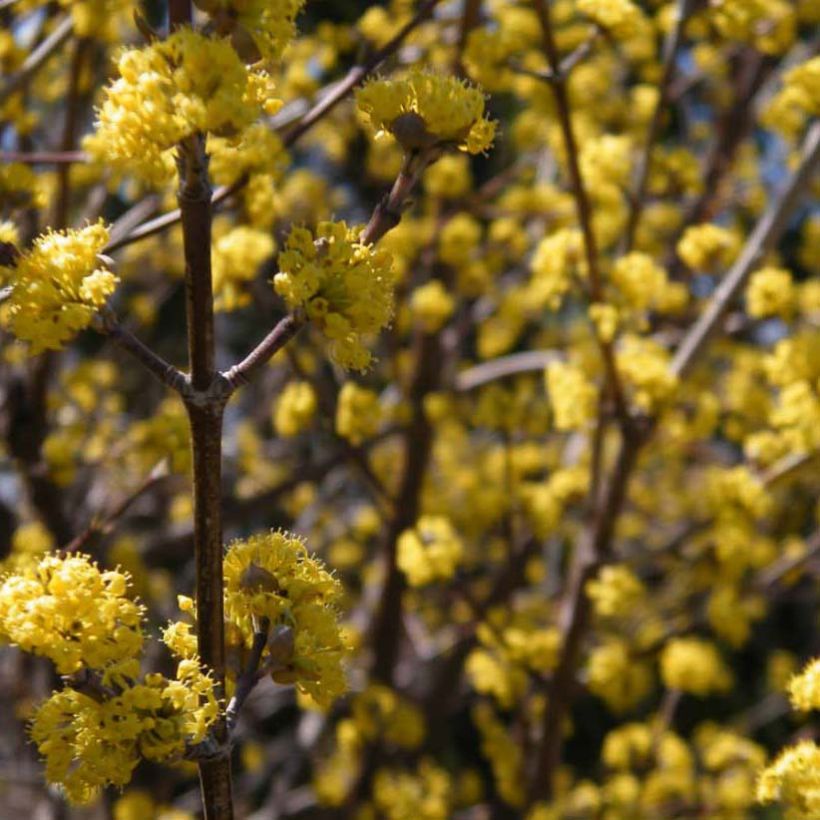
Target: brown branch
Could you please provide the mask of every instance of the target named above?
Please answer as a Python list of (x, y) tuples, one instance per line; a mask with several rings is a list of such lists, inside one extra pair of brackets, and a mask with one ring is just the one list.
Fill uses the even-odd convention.
[(455, 377), (454, 389), (459, 392), (466, 392), (477, 388), (496, 380), (527, 372), (541, 371), (549, 364), (562, 358), (561, 354), (556, 351), (548, 350), (524, 351), (493, 359), (459, 372)]
[(237, 389), (240, 385), (247, 384), (256, 373), (280, 350), (295, 336), (304, 325), (304, 320), (292, 315), (288, 315), (281, 319), (278, 323), (256, 347), (240, 362), (222, 374), (228, 395)]
[(237, 724), (240, 712), (244, 703), (260, 679), (259, 667), (264, 650), (267, 643), (270, 627), (270, 622), (268, 618), (262, 618), (258, 628), (254, 632), (252, 645), (246, 665), (237, 678), (235, 691), (226, 711), (226, 723), (229, 734), (233, 732)]
[(181, 395), (189, 393), (188, 377), (152, 350), (121, 324), (111, 310), (106, 308), (99, 314), (94, 323), (94, 327), (102, 334), (106, 335), (112, 342), (137, 360), (156, 378), (162, 383)]
[[(593, 302), (601, 302), (603, 298), (603, 286), (599, 263), (599, 253), (593, 227), (591, 203), (581, 173), (578, 146), (572, 124), (566, 76), (561, 70), (561, 61), (554, 35), (550, 9), (545, 0), (534, 0), (534, 8), (539, 20), (542, 34), (542, 43), (552, 75), (548, 81), (555, 100), (557, 113), (562, 134), (578, 220), (580, 226), (589, 277), (589, 296)], [(611, 394), (620, 422), (624, 427), (628, 422), (628, 411), (615, 361), (614, 353), (611, 343), (604, 341), (595, 331), (595, 337), (601, 352), (605, 370), (608, 390)]]
[(59, 22), (51, 33), (27, 57), (17, 73), (10, 78), (0, 90), (0, 105), (21, 88), (70, 37), (73, 31), (73, 21), (71, 15), (67, 15)]
[(748, 239), (738, 259), (713, 294), (709, 303), (679, 345), (671, 363), (671, 370), (678, 378), (685, 375), (717, 326), (732, 301), (739, 293), (760, 257), (777, 244), (796, 205), (811, 181), (820, 161), (820, 123), (815, 122), (810, 128), (804, 142), (800, 164), (791, 176), (787, 183), (758, 222)]
[(628, 221), (623, 240), (622, 253), (627, 253), (632, 249), (638, 224), (646, 202), (653, 149), (659, 136), (665, 108), (669, 98), (670, 90), (675, 73), (678, 53), (682, 42), (685, 25), (700, 0), (679, 0), (675, 23), (665, 39), (662, 75), (658, 88), (658, 97), (650, 123), (643, 150), (637, 166), (635, 190), (630, 200), (630, 208)]

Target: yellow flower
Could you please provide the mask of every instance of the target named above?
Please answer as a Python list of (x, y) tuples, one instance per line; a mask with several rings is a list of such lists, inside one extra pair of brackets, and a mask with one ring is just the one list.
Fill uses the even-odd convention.
[(713, 644), (697, 638), (679, 638), (670, 640), (663, 649), (660, 659), (661, 676), (666, 687), (701, 697), (704, 697), (714, 692), (726, 691), (731, 685), (732, 680), (730, 672)]
[(808, 664), (799, 675), (795, 676), (789, 683), (789, 694), (793, 707), (802, 711), (809, 711), (815, 709), (820, 709), (820, 659), (815, 659)]
[(410, 298), (409, 306), (411, 315), (425, 333), (434, 333), (441, 329), (453, 313), (455, 309), (455, 301), (438, 279), (429, 282), (415, 289)]
[(581, 369), (573, 364), (561, 362), (551, 362), (546, 369), (546, 384), (551, 406), (554, 415), (556, 431), (583, 430), (596, 416), (598, 399), (598, 390)]
[(362, 387), (351, 381), (344, 383), (339, 393), (336, 411), (335, 427), (338, 434), (356, 446), (371, 437), (377, 432), (381, 419), (381, 413), (378, 395), (373, 391)]
[(250, 295), (242, 285), (253, 281), (262, 263), (274, 254), (275, 246), (274, 241), (268, 233), (246, 226), (239, 226), (229, 230), (214, 240), (212, 254), (213, 284), (216, 310), (231, 311), (247, 305), (250, 301)]
[(713, 269), (730, 265), (739, 251), (739, 242), (736, 234), (725, 228), (707, 223), (687, 228), (683, 236), (677, 244), (677, 252), (681, 259), (693, 270)]
[(409, 583), (413, 586), (423, 586), (438, 580), (447, 580), (452, 577), (462, 557), (463, 545), (448, 518), (441, 516), (421, 516), (414, 528), (406, 530), (399, 536), (397, 562), (399, 567), (407, 576)]
[(101, 222), (79, 230), (51, 231), (38, 237), (31, 248), (16, 259), (13, 267), (0, 269), (11, 282), (12, 290), (8, 303), (8, 322), (11, 330), (19, 339), (29, 342), (31, 352), (35, 354), (45, 349), (59, 349), (78, 332), (88, 326), (97, 310), (103, 306), (119, 280), (104, 267), (98, 255), (108, 240), (108, 232)]
[(758, 780), (756, 794), (758, 801), (763, 803), (782, 802), (786, 808), (788, 820), (813, 820), (820, 815), (820, 748), (812, 740), (804, 740), (791, 747), (786, 748), (774, 762), (763, 772)]
[(645, 19), (640, 9), (629, 0), (578, 0), (576, 6), (578, 10), (609, 31), (617, 38), (626, 38), (639, 33), (645, 23)]
[(293, 381), (288, 383), (282, 391), (276, 403), (273, 415), (273, 424), (277, 434), (283, 437), (293, 437), (309, 427), (315, 414), (317, 406), (317, 401), (315, 392), (309, 383), (300, 381)]
[(796, 294), (791, 273), (787, 270), (773, 267), (765, 267), (753, 273), (746, 291), (747, 309), (750, 316), (757, 318), (776, 316), (786, 319), (790, 318), (794, 311), (796, 298)]
[(458, 79), (413, 69), (406, 76), (396, 79), (372, 80), (356, 93), (357, 105), (376, 130), (391, 133), (404, 148), (409, 151), (448, 145), (476, 154), (484, 152), (491, 146), (495, 132), (495, 123), (484, 116), (485, 99), (482, 92)]
[(143, 607), (126, 597), (129, 576), (117, 571), (101, 571), (88, 555), (76, 554), (63, 558), (49, 553), (35, 567), (5, 578), (0, 588), (0, 633), (25, 651), (51, 658), (60, 674), (70, 674), (84, 667), (104, 671), (130, 661), (141, 652), (143, 641), (142, 625)]
[(106, 88), (106, 98), (98, 112), (96, 132), (85, 139), (84, 148), (99, 160), (154, 184), (162, 184), (172, 178), (174, 172), (173, 149), (183, 139), (197, 133), (234, 134), (251, 125), (261, 111), (261, 105), (269, 91), (266, 77), (248, 71), (228, 40), (207, 37), (188, 29), (180, 29), (167, 38), (140, 49), (126, 50), (118, 59), (119, 78)]
[(344, 222), (320, 222), (314, 235), (305, 228), (294, 228), (289, 235), (285, 249), (278, 257), (279, 271), (273, 281), (274, 288), (285, 300), (291, 310), (301, 309), (329, 340), (330, 355), (341, 367), (364, 370), (373, 358), (363, 343), (362, 336), (375, 333), (388, 324), (393, 313), (393, 280), (390, 255), (360, 243), (355, 229), (348, 228)]
[(327, 706), (346, 689), (342, 665), (346, 644), (339, 626), (336, 608), (342, 593), (341, 586), (318, 560), (309, 555), (305, 546), (298, 538), (281, 532), (270, 532), (230, 543), (224, 561), (225, 593), (225, 615), (228, 622), (238, 629), (247, 645), (251, 645), (255, 628), (263, 617), (270, 622), (270, 637), (262, 661), (262, 667), (269, 670), (274, 680), (280, 683), (293, 683), (322, 706)]

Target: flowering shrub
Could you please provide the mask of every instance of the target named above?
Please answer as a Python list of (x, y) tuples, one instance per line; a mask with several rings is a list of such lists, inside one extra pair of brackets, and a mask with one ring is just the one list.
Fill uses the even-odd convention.
[(15, 0), (0, 2), (0, 813), (76, 816), (63, 800), (126, 820), (230, 820), (234, 817), (609, 820), (820, 817), (820, 751), (814, 737), (820, 692), (816, 623), (820, 545), (820, 218), (815, 207), (820, 161), (820, 58), (816, 57), (817, 0), (395, 0), (323, 4), (292, 0)]

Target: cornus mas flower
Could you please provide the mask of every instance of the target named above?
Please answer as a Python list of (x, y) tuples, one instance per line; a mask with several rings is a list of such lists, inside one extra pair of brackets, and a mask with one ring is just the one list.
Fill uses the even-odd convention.
[(403, 78), (375, 80), (368, 83), (356, 94), (357, 105), (375, 129), (392, 134), (406, 151), (412, 151), (448, 145), (476, 154), (484, 152), (491, 146), (497, 125), (484, 116), (485, 100), (482, 92), (458, 79), (413, 69)]
[(438, 580), (447, 580), (452, 577), (463, 555), (463, 544), (448, 518), (441, 516), (423, 516), (418, 521), (415, 527), (404, 531), (398, 539), (398, 566), (407, 575), (408, 581), (412, 586), (423, 586)]
[(86, 138), (83, 146), (96, 158), (152, 184), (160, 184), (169, 180), (174, 173), (173, 147), (191, 134), (207, 132), (223, 136), (232, 135), (250, 126), (263, 108), (269, 114), (276, 110), (279, 101), (270, 98), (269, 77), (249, 71), (228, 40), (207, 37), (188, 29), (181, 29), (166, 39), (140, 49), (126, 50), (116, 63), (120, 76), (106, 90), (106, 98), (98, 113), (96, 133)]
[(35, 354), (45, 349), (58, 349), (80, 330), (88, 326), (97, 310), (103, 306), (119, 280), (114, 274), (104, 268), (98, 255), (108, 240), (108, 232), (101, 222), (79, 230), (51, 231), (37, 238), (31, 248), (13, 260), (13, 266), (0, 269), (0, 280), (7, 279), (12, 287), (8, 308), (7, 320), (11, 331), (20, 339), (31, 343), (31, 352)]
[(345, 690), (346, 685), (341, 663), (346, 651), (346, 645), (339, 627), (336, 607), (342, 595), (342, 586), (318, 560), (309, 555), (304, 544), (297, 537), (281, 532), (269, 532), (229, 544), (224, 563), (226, 620), (239, 631), (248, 647), (262, 619), (267, 619), (270, 625), (269, 639), (260, 664), (269, 671), (276, 682), (294, 684), (321, 705), (328, 705)]
[(359, 243), (357, 230), (347, 227), (346, 222), (320, 222), (314, 234), (304, 228), (294, 228), (289, 235), (285, 250), (277, 257), (280, 271), (273, 279), (275, 291), (284, 298), (291, 310), (300, 310), (319, 328), (329, 341), (330, 355), (342, 367), (363, 370), (369, 365), (372, 356), (362, 343), (362, 336), (375, 333), (388, 324), (393, 313), (393, 279), (390, 254)]
[(195, 0), (194, 5), (210, 14), (213, 18), (220, 33), (232, 33), (238, 29), (242, 29), (252, 37), (253, 41), (261, 56), (267, 59), (279, 59), (295, 33), (295, 19), (304, 5), (304, 0)]
[(0, 589), (0, 633), (24, 650), (52, 659), (60, 674), (72, 674), (83, 667), (103, 671), (111, 677), (114, 669), (131, 671), (131, 661), (139, 655), (143, 644), (142, 622), (143, 608), (125, 595), (130, 578), (120, 571), (103, 571), (86, 555), (78, 554), (63, 558), (50, 553), (35, 567), (5, 578)]
[(179, 662), (176, 679), (171, 680), (159, 674), (146, 675), (143, 682), (91, 694), (68, 688), (54, 694), (37, 709), (31, 727), (31, 735), (45, 759), (47, 780), (61, 788), (70, 802), (80, 804), (92, 802), (105, 785), (126, 786), (141, 758), (156, 761), (179, 759), (188, 745), (201, 742), (219, 714), (219, 703), (214, 693), (213, 682), (194, 659)]

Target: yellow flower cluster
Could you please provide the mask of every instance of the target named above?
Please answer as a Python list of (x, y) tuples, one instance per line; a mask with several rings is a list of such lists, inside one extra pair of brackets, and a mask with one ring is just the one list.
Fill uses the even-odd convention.
[(773, 316), (778, 316), (784, 319), (789, 319), (793, 314), (795, 307), (796, 293), (791, 273), (786, 269), (771, 267), (765, 267), (754, 272), (751, 277), (746, 292), (747, 308), (749, 315), (755, 318), (763, 318)]
[(435, 279), (415, 289), (410, 298), (409, 307), (412, 318), (422, 329), (426, 333), (434, 333), (441, 329), (453, 313), (455, 309), (455, 301), (445, 288), (441, 281)]
[(374, 435), (377, 431), (381, 421), (381, 410), (378, 396), (374, 391), (361, 387), (354, 382), (348, 381), (342, 386), (338, 396), (335, 421), (336, 432), (356, 447)]
[(405, 76), (395, 79), (372, 80), (356, 93), (357, 105), (377, 131), (391, 133), (406, 151), (416, 151), (439, 146), (451, 146), (476, 154), (484, 152), (491, 146), (495, 132), (495, 123), (484, 116), (485, 100), (482, 92), (455, 78), (413, 69)]
[(317, 400), (315, 392), (309, 382), (297, 381), (291, 381), (285, 386), (277, 400), (273, 414), (273, 426), (278, 435), (284, 437), (291, 437), (297, 435), (309, 427), (314, 417), (317, 407)]
[(497, 791), (504, 801), (514, 807), (521, 806), (524, 800), (521, 777), (524, 764), (522, 747), (509, 734), (488, 703), (480, 702), (472, 709), (472, 717), (482, 737), (481, 751), (490, 763)]
[(8, 556), (0, 562), (0, 576), (23, 573), (25, 571), (34, 569), (45, 553), (55, 548), (54, 538), (46, 527), (38, 521), (19, 526), (14, 532), (11, 539), (11, 550)]
[(590, 691), (604, 701), (613, 713), (617, 714), (632, 709), (651, 693), (655, 679), (650, 664), (636, 656), (624, 640), (614, 638), (606, 641), (591, 651), (587, 666), (588, 686)]
[(463, 553), (463, 543), (449, 519), (443, 516), (422, 516), (413, 528), (406, 530), (399, 536), (397, 562), (399, 567), (405, 574), (411, 586), (424, 586), (433, 582), (452, 578), (461, 560)]
[(270, 532), (230, 543), (224, 561), (226, 620), (237, 629), (249, 647), (261, 619), (269, 619), (271, 637), (262, 659), (262, 668), (267, 668), (276, 683), (293, 683), (322, 706), (327, 706), (346, 689), (342, 663), (347, 647), (339, 626), (336, 608), (342, 593), (341, 585), (317, 560), (309, 555), (305, 546), (298, 538), (281, 532)]
[(758, 781), (756, 795), (759, 802), (763, 803), (782, 802), (785, 806), (787, 820), (812, 820), (820, 815), (820, 746), (810, 740), (802, 740), (793, 746), (786, 748), (770, 766), (763, 772)]
[(290, 158), (279, 136), (263, 123), (254, 123), (237, 135), (224, 137), (209, 135), (207, 145), (209, 157), (209, 171), (215, 182), (224, 185), (229, 185), (245, 174), (259, 175), (272, 179), (278, 179), (289, 164)]
[(373, 802), (380, 816), (388, 820), (444, 820), (451, 816), (451, 806), (452, 784), (447, 773), (427, 759), (422, 759), (416, 772), (382, 769), (375, 776), (373, 787)]
[(295, 33), (295, 19), (304, 5), (304, 0), (194, 0), (194, 5), (213, 16), (219, 30), (224, 33), (233, 32), (238, 28), (251, 36), (261, 56), (269, 60), (279, 60)]
[(660, 658), (661, 676), (666, 687), (701, 697), (725, 691), (732, 685), (732, 676), (713, 643), (693, 637), (672, 639), (665, 645)]
[(140, 49), (127, 50), (120, 55), (117, 65), (119, 76), (106, 90), (106, 98), (98, 112), (96, 132), (84, 141), (85, 149), (101, 161), (155, 185), (162, 184), (172, 178), (174, 170), (173, 150), (180, 141), (196, 133), (233, 134), (251, 125), (264, 105), (272, 113), (277, 103), (269, 98), (268, 77), (249, 72), (229, 41), (205, 36), (188, 29), (180, 29), (167, 38)]
[(7, 321), (12, 332), (20, 339), (30, 343), (31, 352), (35, 354), (47, 349), (57, 349), (89, 325), (94, 315), (113, 292), (118, 281), (117, 277), (105, 268), (98, 255), (108, 241), (108, 232), (101, 222), (79, 230), (51, 231), (37, 238), (32, 247), (14, 260), (14, 267), (0, 268), (0, 277), (9, 279), (12, 286), (8, 307)]
[(274, 241), (268, 233), (246, 226), (236, 226), (214, 240), (212, 251), (212, 270), (215, 305), (215, 310), (232, 311), (245, 306), (250, 303), (250, 295), (244, 286), (253, 281), (262, 263), (273, 255), (275, 248)]
[(813, 57), (784, 72), (783, 87), (771, 100), (762, 118), (764, 123), (787, 136), (795, 136), (801, 129), (809, 117), (820, 115), (820, 57)]
[(638, 6), (628, 0), (577, 0), (576, 6), (579, 12), (587, 16), (595, 22), (609, 31), (617, 38), (627, 38), (639, 33), (644, 26), (645, 20)]
[(633, 399), (637, 407), (644, 411), (649, 411), (659, 406), (672, 396), (677, 386), (677, 380), (669, 368), (669, 354), (663, 347), (652, 339), (631, 335), (624, 338), (622, 347), (617, 351), (616, 361), (619, 372), (633, 391)]
[(84, 667), (116, 676), (122, 672), (133, 673), (133, 662), (143, 648), (142, 607), (127, 597), (128, 576), (118, 571), (101, 571), (89, 556), (80, 554), (62, 558), (50, 553), (44, 557), (36, 567), (5, 578), (0, 589), (0, 633), (25, 651), (51, 658), (60, 674), (71, 674)]
[(598, 390), (579, 366), (563, 362), (551, 362), (546, 369), (546, 385), (554, 417), (555, 429), (561, 431), (581, 430), (586, 428), (596, 415), (598, 402)]
[(794, 708), (803, 711), (808, 711), (820, 708), (820, 659), (815, 659), (808, 664), (799, 675), (795, 676), (789, 683), (788, 688), (791, 702)]
[(759, 51), (768, 54), (781, 54), (791, 46), (795, 38), (797, 22), (795, 4), (782, 0), (715, 0), (710, 5), (709, 20), (720, 34), (729, 39), (753, 44)]
[(645, 585), (635, 575), (629, 567), (623, 564), (614, 564), (603, 567), (596, 578), (589, 581), (586, 588), (587, 594), (593, 604), (596, 614), (606, 618), (619, 617), (627, 615), (645, 598), (646, 592)]
[(531, 262), (532, 276), (530, 287), (530, 296), (537, 305), (556, 310), (561, 304), (563, 298), (572, 285), (573, 277), (584, 273), (586, 268), (583, 259), (583, 245), (580, 229), (562, 229), (539, 241)]
[(142, 758), (154, 761), (172, 760), (181, 756), (188, 744), (201, 742), (219, 714), (219, 706), (210, 677), (204, 674), (196, 660), (184, 660), (179, 663), (176, 679), (170, 680), (159, 674), (145, 675), (144, 682), (125, 685), (93, 695), (69, 688), (55, 693), (37, 709), (31, 727), (31, 735), (45, 759), (47, 779), (61, 788), (70, 802), (78, 804), (91, 803), (105, 785), (124, 786), (129, 782), (134, 769)]
[(697, 271), (710, 270), (726, 267), (732, 263), (740, 248), (740, 244), (737, 235), (732, 231), (717, 225), (707, 223), (687, 228), (677, 246), (677, 252), (682, 261), (690, 268)]
[(330, 355), (342, 367), (363, 370), (370, 364), (372, 355), (364, 346), (362, 337), (376, 332), (387, 325), (393, 314), (393, 280), (390, 255), (360, 243), (355, 229), (348, 228), (344, 222), (320, 222), (314, 234), (305, 228), (294, 228), (289, 235), (285, 249), (278, 257), (279, 271), (273, 279), (274, 288), (285, 300), (291, 310), (302, 310), (308, 319), (320, 328), (329, 341)]

